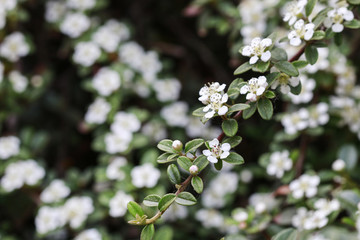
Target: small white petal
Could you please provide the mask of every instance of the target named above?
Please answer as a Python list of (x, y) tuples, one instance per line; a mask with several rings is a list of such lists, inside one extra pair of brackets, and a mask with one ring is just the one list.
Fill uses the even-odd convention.
[(258, 60), (259, 59), (258, 56), (255, 56), (251, 57), (249, 62), (251, 65), (256, 63)]
[(271, 55), (270, 51), (267, 51), (261, 55), (261, 60), (264, 62), (266, 62), (270, 60), (271, 56)]
[(221, 116), (226, 114), (228, 110), (228, 107), (227, 106), (223, 106), (218, 110), (218, 114)]

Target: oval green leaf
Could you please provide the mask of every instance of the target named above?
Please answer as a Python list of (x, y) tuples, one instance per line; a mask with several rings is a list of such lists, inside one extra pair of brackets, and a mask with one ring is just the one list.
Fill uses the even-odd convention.
[(167, 171), (168, 176), (170, 180), (173, 184), (177, 184), (181, 183), (181, 177), (178, 167), (174, 164), (172, 164), (168, 166)]
[(190, 206), (196, 204), (197, 202), (196, 198), (190, 193), (188, 192), (181, 192), (177, 197), (175, 201), (179, 204), (182, 205), (186, 206)]
[(162, 197), (159, 202), (158, 207), (158, 208), (161, 212), (166, 210), (175, 200), (176, 199), (176, 195), (172, 193), (168, 194), (167, 194)]

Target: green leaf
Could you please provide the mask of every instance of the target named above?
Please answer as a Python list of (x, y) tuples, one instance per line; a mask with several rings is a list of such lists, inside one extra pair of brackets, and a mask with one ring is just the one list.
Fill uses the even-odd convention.
[(189, 171), (189, 169), (193, 164), (193, 162), (188, 158), (184, 156), (180, 156), (177, 160), (177, 162), (181, 168), (182, 168), (187, 171)]
[(360, 21), (356, 19), (353, 20), (349, 22), (344, 22), (344, 26), (347, 28), (356, 29), (360, 28)]
[(234, 152), (230, 152), (229, 156), (227, 158), (223, 159), (225, 161), (231, 164), (235, 165), (239, 165), (244, 163), (244, 160), (242, 156)]
[(253, 71), (263, 73), (267, 71), (270, 65), (270, 61), (266, 62), (258, 61), (257, 63), (253, 65), (252, 69)]
[(235, 104), (230, 107), (228, 111), (228, 113), (231, 113), (240, 111), (250, 108), (250, 105), (246, 104), (238, 103), (239, 104)]
[(206, 113), (203, 111), (204, 107), (200, 107), (202, 108), (199, 108), (193, 111), (192, 114), (194, 116), (199, 117), (203, 117)]
[(221, 143), (229, 143), (231, 147), (232, 148), (233, 148), (240, 144), (242, 140), (242, 137), (238, 136), (234, 136), (234, 137), (227, 138)]
[(272, 103), (269, 99), (265, 98), (260, 98), (258, 102), (257, 108), (260, 115), (264, 120), (270, 120), (272, 118), (273, 112), (273, 107)]
[(314, 25), (315, 25), (314, 29), (317, 29), (323, 22), (327, 16), (327, 12), (331, 10), (333, 8), (328, 7), (319, 12), (313, 20)]
[(234, 100), (239, 96), (240, 92), (240, 84), (243, 83), (243, 79), (239, 78), (238, 78), (234, 80), (233, 80), (231, 84), (229, 86), (227, 93), (229, 97), (229, 98)]
[(325, 38), (325, 32), (321, 30), (317, 30), (319, 31), (315, 31), (311, 39), (312, 40), (321, 40)]
[(155, 233), (155, 229), (153, 224), (148, 224), (150, 225), (146, 225), (142, 230), (140, 238), (142, 240), (152, 240)]
[(317, 48), (314, 47), (310, 45), (305, 48), (305, 55), (308, 62), (312, 65), (313, 65), (317, 62), (318, 58), (318, 53)]
[(288, 228), (288, 229), (283, 230), (271, 238), (271, 240), (297, 240), (297, 232), (296, 230), (292, 228)]
[(223, 165), (223, 163), (221, 159), (219, 160), (217, 160), (219, 161), (215, 163), (214, 166), (216, 170), (220, 171), (222, 169)]
[(195, 191), (200, 194), (203, 190), (203, 183), (202, 179), (198, 176), (193, 176), (193, 178), (191, 180), (191, 184)]
[(208, 161), (206, 156), (204, 155), (202, 155), (198, 157), (194, 160), (193, 165), (196, 165), (198, 168), (200, 173), (209, 163), (209, 161)]
[(162, 164), (175, 161), (177, 159), (173, 158), (176, 157), (179, 154), (174, 154), (176, 155), (169, 153), (165, 153), (161, 154), (157, 159), (157, 162), (161, 164)]
[(177, 166), (174, 164), (172, 164), (168, 166), (167, 171), (168, 176), (170, 180), (173, 184), (177, 184), (181, 183), (181, 176)]
[(161, 211), (163, 211), (167, 209), (175, 200), (176, 199), (176, 195), (172, 193), (171, 193), (164, 195), (160, 200), (158, 205), (158, 209)]
[(241, 65), (234, 71), (234, 75), (236, 75), (241, 74), (251, 69), (252, 67), (249, 62), (245, 62), (245, 63)]
[(224, 132), (226, 135), (227, 136), (231, 137), (235, 135), (237, 133), (238, 129), (238, 124), (236, 120), (234, 119), (231, 119), (223, 121), (222, 126), (222, 128)]
[(272, 83), (280, 76), (280, 72), (273, 72), (267, 75), (266, 76), (267, 82), (270, 87)]
[(291, 63), (298, 69), (300, 69), (306, 67), (308, 64), (308, 62), (303, 60), (298, 60)]
[(190, 206), (196, 204), (197, 202), (196, 198), (190, 193), (188, 192), (181, 192), (177, 197), (175, 201), (179, 204), (182, 205), (186, 206)]
[(164, 226), (162, 227), (156, 231), (154, 238), (154, 240), (172, 240), (173, 238), (174, 233), (172, 228), (168, 226)]
[(358, 154), (357, 150), (355, 146), (351, 144), (344, 144), (339, 150), (337, 156), (338, 154), (338, 158), (344, 160), (346, 164), (346, 169), (351, 170), (356, 166), (358, 159)]
[(251, 102), (250, 104), (250, 108), (244, 110), (242, 114), (243, 118), (244, 119), (248, 119), (254, 114), (256, 110), (257, 102)]
[(282, 72), (283, 72), (290, 76), (298, 76), (299, 74), (298, 70), (289, 62), (287, 61), (280, 61), (275, 63), (274, 62), (275, 67)]
[(288, 60), (288, 56), (285, 50), (281, 48), (274, 48), (271, 52), (271, 59), (274, 61), (286, 61)]
[(167, 152), (173, 153), (175, 152), (172, 146), (173, 141), (168, 139), (163, 139), (165, 140), (160, 141), (157, 146), (160, 150)]
[(144, 213), (140, 205), (133, 201), (130, 201), (127, 205), (128, 210), (132, 216), (136, 217), (136, 215), (140, 216), (140, 217), (144, 215)]
[(317, 2), (317, 0), (308, 0), (308, 2), (305, 7), (305, 10), (306, 16), (310, 16), (310, 15), (312, 12)]
[(300, 94), (302, 90), (302, 85), (300, 80), (299, 83), (297, 86), (294, 86), (296, 87), (290, 86), (290, 89), (291, 93), (295, 94), (293, 95), (298, 95)]
[(204, 144), (204, 140), (202, 139), (194, 139), (190, 141), (185, 144), (185, 153), (192, 152), (196, 151), (200, 146)]
[(272, 99), (276, 97), (276, 95), (273, 91), (269, 90), (267, 90), (264, 95), (266, 98)]
[(350, 4), (357, 5), (359, 5), (360, 4), (360, 0), (347, 0)]
[(145, 206), (152, 207), (157, 207), (159, 202), (161, 198), (160, 196), (153, 194), (146, 196), (143, 201), (143, 203)]

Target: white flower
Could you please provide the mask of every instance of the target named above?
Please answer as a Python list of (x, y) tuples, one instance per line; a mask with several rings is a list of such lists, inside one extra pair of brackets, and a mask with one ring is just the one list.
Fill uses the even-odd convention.
[(264, 9), (265, 7), (263, 2), (259, 3), (259, 1), (249, 0), (245, 1), (240, 1), (240, 3), (238, 7), (240, 15), (244, 24), (252, 24), (266, 21), (266, 14), (264, 14)]
[(329, 200), (328, 200), (324, 198), (320, 198), (322, 199), (318, 199), (314, 204), (315, 209), (317, 209), (319, 213), (325, 216), (327, 216), (331, 214), (332, 212), (337, 211), (340, 209), (340, 203), (337, 199)]
[(222, 95), (218, 93), (215, 93), (210, 96), (210, 102), (203, 110), (203, 112), (207, 112), (206, 113), (204, 117), (210, 119), (208, 118), (212, 118), (216, 113), (221, 116), (226, 114), (228, 110), (228, 107), (223, 105), (228, 101), (228, 96), (226, 93)]
[(6, 13), (5, 9), (4, 9), (0, 7), (0, 30), (1, 30), (5, 27), (6, 23)]
[(122, 157), (115, 157), (108, 166), (106, 170), (106, 175), (108, 179), (114, 180), (118, 180), (120, 181), (124, 179), (125, 177), (125, 172), (120, 168), (127, 164), (127, 162), (126, 158)]
[(242, 94), (247, 94), (246, 97), (246, 99), (251, 101), (253, 102), (257, 101), (258, 97), (262, 95), (265, 91), (267, 86), (268, 86), (267, 80), (265, 76), (261, 76), (257, 78), (251, 78), (245, 85), (241, 87), (240, 92)]
[(12, 10), (16, 7), (17, 3), (17, 0), (1, 0), (0, 3), (1, 8), (2, 8), (7, 11), (11, 11)]
[(89, 29), (91, 22), (90, 24), (90, 19), (85, 15), (82, 13), (78, 12), (76, 13), (68, 13), (65, 17), (60, 26), (60, 28), (61, 32), (67, 35), (72, 38), (76, 38), (78, 37), (84, 32)]
[(134, 114), (121, 111), (121, 112), (116, 113), (114, 117), (114, 121), (111, 125), (110, 128), (112, 132), (119, 135), (124, 134), (122, 133), (126, 131), (129, 132), (136, 132), (140, 129), (141, 125), (141, 123), (138, 119)]
[(250, 61), (249, 62), (250, 64), (254, 64), (260, 59), (262, 60), (261, 61), (265, 62), (269, 61), (271, 57), (271, 53), (268, 49), (272, 44), (272, 40), (268, 38), (262, 39), (258, 37), (257, 37), (252, 40), (250, 45), (245, 46), (242, 50), (242, 55), (250, 57)]
[(302, 14), (305, 7), (307, 3), (307, 0), (295, 0), (291, 2), (289, 2), (287, 3), (282, 10), (283, 20), (283, 21), (288, 22), (289, 25), (293, 25), (296, 21), (298, 18), (298, 16)]
[(176, 203), (171, 204), (171, 205), (167, 210), (162, 216), (162, 219), (164, 219), (164, 221), (174, 221), (179, 219), (183, 219), (187, 217), (188, 213), (187, 207), (180, 205), (175, 202)]
[(292, 167), (292, 161), (289, 157), (289, 152), (286, 150), (285, 150), (281, 152), (273, 152), (270, 157), (270, 162), (268, 166), (267, 167), (267, 173), (270, 175), (274, 175), (278, 178), (282, 178), (284, 174), (284, 172), (290, 170)]
[(132, 196), (127, 194), (126, 193), (122, 191), (118, 191), (112, 199), (110, 200), (109, 205), (109, 212), (110, 216), (115, 217), (120, 217), (124, 216), (127, 210), (127, 203), (134, 200)]
[(19, 72), (17, 71), (11, 71), (9, 74), (9, 81), (10, 81), (15, 92), (20, 93), (24, 92), (28, 84), (28, 80), (27, 77), (26, 77)]
[(298, 229), (300, 230), (304, 229), (304, 225), (307, 218), (309, 217), (310, 213), (305, 207), (301, 207), (297, 209), (296, 216), (295, 214), (292, 218), (292, 225)]
[(284, 127), (285, 133), (289, 134), (291, 135), (296, 133), (299, 131), (303, 130), (308, 127), (308, 121), (309, 113), (307, 109), (301, 108), (299, 111), (284, 115), (281, 120), (281, 122)]
[(245, 169), (241, 171), (240, 174), (240, 181), (244, 182), (245, 183), (249, 183), (251, 182), (253, 178), (253, 173), (249, 170)]
[(209, 142), (210, 151), (209, 149), (203, 150), (203, 154), (207, 157), (208, 161), (212, 162), (213, 163), (217, 163), (218, 161), (218, 159), (224, 159), (228, 157), (229, 156), (231, 147), (229, 143), (226, 143), (220, 144), (218, 139), (216, 138), (213, 139), (213, 140)]
[(157, 53), (153, 51), (148, 51), (148, 52), (144, 54), (141, 58), (141, 63), (139, 67), (138, 68), (139, 72), (141, 72), (144, 80), (149, 83), (154, 82), (156, 78), (157, 73), (162, 69), (162, 64), (159, 59)]
[(76, 237), (74, 240), (101, 240), (103, 239), (100, 232), (97, 229), (93, 228), (92, 229), (88, 229), (83, 231), (78, 235)]
[(118, 90), (121, 84), (120, 77), (119, 73), (107, 67), (103, 67), (97, 72), (92, 81), (92, 86), (97, 90), (100, 95), (104, 96), (108, 96), (115, 91)]
[(47, 22), (53, 23), (58, 21), (65, 15), (66, 11), (66, 6), (64, 2), (56, 1), (49, 1), (45, 3), (47, 4), (46, 5), (45, 18)]
[[(252, 39), (256, 38), (255, 37), (263, 35), (266, 29), (266, 22), (264, 21), (260, 21), (262, 22), (258, 22), (254, 25), (247, 25), (241, 28), (240, 32), (243, 37), (243, 43), (246, 44), (251, 44)], [(249, 0), (248, 2), (250, 2)], [(255, 2), (254, 0), (253, 2)], [(258, 5), (260, 5), (259, 3)]]
[(156, 121), (151, 121), (144, 124), (144, 125), (141, 132), (145, 135), (152, 139), (154, 142), (158, 142), (161, 140), (166, 138), (167, 137), (167, 133), (163, 123), (158, 122)]
[(304, 224), (304, 229), (306, 230), (310, 230), (318, 228), (323, 228), (328, 223), (328, 219), (322, 212), (318, 211), (311, 211), (309, 217), (305, 219)]
[(210, 103), (210, 98), (213, 94), (217, 93), (221, 94), (225, 93), (223, 92), (226, 86), (226, 84), (221, 84), (217, 82), (212, 82), (214, 83), (209, 83), (200, 89), (199, 93), (200, 97), (198, 98), (202, 103), (206, 105)]
[(82, 196), (84, 197), (73, 197), (68, 199), (64, 205), (63, 208), (64, 213), (67, 220), (68, 221), (71, 228), (79, 228), (82, 224), (87, 218), (89, 214), (91, 214), (94, 210), (93, 202), (91, 198), (86, 196)]
[(256, 194), (252, 194), (249, 199), (249, 204), (255, 208), (255, 212), (259, 214), (260, 214), (266, 211), (270, 211), (275, 208), (278, 204), (278, 202), (273, 196), (271, 193), (254, 193)]
[(18, 154), (20, 150), (20, 139), (14, 136), (8, 136), (6, 137), (0, 137), (0, 158), (2, 159), (6, 159), (12, 156), (14, 156)]
[(107, 52), (115, 52), (117, 49), (120, 42), (126, 40), (130, 37), (130, 32), (128, 28), (125, 24), (121, 23), (116, 20), (111, 19), (106, 22), (105, 25), (101, 26), (92, 36), (92, 40), (105, 50)]
[(66, 3), (69, 8), (71, 8), (79, 10), (86, 10), (91, 9), (95, 6), (96, 2), (96, 0), (67, 0), (67, 2)]
[(85, 121), (90, 124), (101, 124), (105, 122), (108, 114), (109, 113), (111, 109), (111, 105), (104, 99), (99, 97), (97, 97), (93, 103), (88, 107), (88, 110), (85, 115)]
[(289, 94), (291, 89), (290, 86), (295, 87), (299, 84), (300, 81), (299, 78), (295, 77), (291, 77), (286, 74), (282, 73), (281, 73), (279, 77), (271, 84), (271, 88), (274, 89), (276, 89), (280, 84), (280, 91), (284, 94)]
[(188, 106), (187, 103), (183, 102), (176, 102), (166, 106), (162, 109), (161, 110), (161, 116), (166, 122), (169, 126), (173, 126), (184, 127), (186, 126), (188, 122), (188, 118), (187, 114), (188, 110)]
[(330, 28), (331, 26), (332, 31), (338, 33), (338, 32), (342, 32), (344, 28), (343, 22), (346, 21), (351, 21), (354, 19), (354, 15), (352, 11), (349, 10), (345, 7), (342, 7), (334, 9), (330, 10), (327, 14), (327, 17), (324, 22), (325, 27)]
[(118, 152), (123, 152), (128, 149), (130, 143), (132, 139), (132, 133), (128, 131), (125, 131), (120, 134), (110, 133), (109, 133), (105, 135), (105, 139), (106, 151), (111, 154), (120, 153)]
[(308, 198), (314, 197), (316, 195), (317, 191), (317, 186), (319, 185), (320, 181), (320, 180), (319, 176), (315, 175), (311, 176), (311, 175), (304, 174), (297, 179), (292, 181), (289, 186), (290, 189), (294, 198), (299, 199), (305, 196)]
[(224, 222), (224, 218), (219, 211), (218, 211), (214, 209), (201, 209), (197, 211), (195, 215), (195, 218), (200, 221), (205, 228), (217, 227), (221, 227), (222, 226)]
[(70, 190), (68, 186), (65, 185), (64, 181), (59, 179), (56, 179), (52, 181), (48, 187), (44, 189), (40, 196), (41, 201), (42, 201), (46, 203), (51, 203), (56, 202), (66, 197), (70, 194)]
[(307, 103), (311, 101), (313, 97), (313, 91), (315, 88), (316, 84), (314, 79), (308, 78), (304, 75), (303, 75), (299, 77), (301, 82), (301, 90), (300, 94), (296, 95), (290, 92), (289, 91), (288, 95), (290, 98), (292, 103), (297, 104), (303, 103)]
[(223, 196), (229, 193), (234, 193), (238, 187), (238, 183), (239, 179), (237, 174), (233, 172), (223, 172), (223, 171), (215, 177), (211, 182), (210, 185), (210, 189), (215, 190), (213, 191)]
[(0, 47), (0, 56), (1, 56), (12, 62), (16, 61), (21, 57), (28, 55), (30, 48), (28, 44), (26, 43), (25, 38), (23, 34), (19, 32), (15, 32), (5, 37), (5, 38), (1, 44)]
[(322, 102), (323, 103), (319, 103), (315, 106), (309, 109), (309, 117), (308, 121), (309, 123), (309, 127), (314, 128), (320, 125), (325, 125), (329, 120), (328, 110), (329, 108), (327, 104)]
[(294, 46), (298, 46), (301, 44), (301, 40), (303, 39), (307, 41), (309, 41), (312, 37), (314, 33), (314, 31), (315, 25), (312, 23), (305, 24), (304, 20), (301, 19), (297, 21), (296, 22), (293, 27), (295, 29), (288, 34), (288, 38), (290, 41), (290, 45)]
[(66, 222), (66, 218), (62, 209), (62, 207), (54, 207), (42, 206), (39, 210), (35, 219), (35, 221), (36, 231), (40, 234), (45, 234), (52, 231), (56, 229), (64, 226)]
[(171, 101), (177, 100), (179, 96), (181, 88), (181, 83), (176, 79), (173, 78), (171, 79), (158, 80), (153, 83), (153, 89), (155, 90), (157, 99), (162, 102)]
[(132, 169), (131, 174), (132, 179), (132, 183), (135, 187), (140, 188), (145, 187), (150, 188), (154, 187), (157, 183), (159, 178), (160, 178), (160, 171), (151, 164), (147, 163), (140, 166), (137, 166)]
[(21, 166), (24, 176), (23, 175), (24, 182), (25, 184), (30, 185), (34, 185), (38, 183), (45, 175), (45, 171), (44, 168), (37, 164), (37, 162), (31, 159), (20, 162), (22, 166)]
[(213, 188), (206, 188), (202, 194), (202, 198), (201, 198), (203, 206), (209, 208), (221, 208), (225, 206), (226, 202), (223, 194), (218, 192)]
[(79, 42), (75, 47), (75, 51), (73, 57), (74, 62), (81, 65), (85, 67), (88, 67), (94, 64), (96, 60), (100, 57), (101, 53), (101, 51), (99, 47), (95, 43), (91, 42)]
[(237, 209), (232, 213), (232, 217), (233, 217), (235, 221), (239, 222), (243, 222), (247, 221), (247, 220), (249, 216), (249, 214), (247, 213), (245, 209)]
[(341, 159), (338, 159), (334, 161), (332, 165), (332, 169), (335, 171), (341, 171), (345, 169), (346, 165), (345, 161)]
[(120, 46), (119, 52), (119, 56), (120, 60), (121, 61), (127, 64), (136, 70), (140, 68), (142, 63), (142, 59), (144, 55), (145, 54), (143, 49), (138, 43), (134, 42), (128, 42)]

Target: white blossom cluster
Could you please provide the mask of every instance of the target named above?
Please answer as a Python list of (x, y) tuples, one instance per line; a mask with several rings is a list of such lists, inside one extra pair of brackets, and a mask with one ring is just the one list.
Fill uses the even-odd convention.
[(123, 191), (119, 190), (120, 191), (117, 191), (114, 197), (110, 200), (109, 205), (109, 212), (110, 216), (115, 217), (120, 217), (124, 216), (127, 210), (127, 203), (134, 200), (132, 196), (127, 194)]
[(25, 36), (20, 32), (14, 32), (8, 35), (7, 35), (0, 45), (0, 56), (8, 60), (8, 61), (15, 62), (19, 60), (20, 58), (28, 55), (30, 51), (30, 48), (28, 44), (25, 39)]
[(219, 159), (224, 159), (228, 157), (229, 156), (231, 147), (229, 143), (220, 143), (218, 139), (216, 138), (213, 139), (213, 140), (209, 142), (209, 145), (210, 149), (203, 150), (203, 154), (207, 157), (208, 161), (212, 163), (217, 163)]
[(46, 234), (64, 226), (68, 223), (71, 228), (76, 229), (80, 227), (84, 223), (88, 217), (94, 210), (93, 202), (91, 198), (86, 196), (75, 196), (66, 200), (66, 202), (61, 206), (52, 207), (48, 206), (42, 206), (39, 210), (37, 215), (35, 219), (35, 223), (36, 229), (39, 234)]
[(251, 78), (245, 85), (241, 87), (240, 92), (242, 94), (246, 94), (246, 99), (251, 101), (253, 102), (257, 101), (260, 96), (262, 96), (267, 88), (268, 85), (267, 80), (265, 76), (261, 76), (257, 78)]
[(325, 125), (329, 120), (329, 115), (328, 113), (329, 109), (328, 104), (324, 103), (319, 103), (319, 104), (311, 106), (308, 108), (302, 108), (295, 112), (289, 113), (282, 116), (281, 122), (284, 127), (285, 133), (290, 134), (294, 134), (307, 128), (314, 128)]
[(103, 238), (101, 234), (97, 229), (93, 228), (92, 229), (88, 229), (83, 231), (76, 236), (74, 240), (102, 240)]
[(208, 86), (206, 85), (200, 89), (199, 94), (200, 95), (199, 99), (202, 103), (206, 105), (206, 107), (202, 110), (206, 113), (204, 117), (208, 119), (212, 118), (216, 113), (221, 116), (226, 114), (229, 108), (225, 105), (228, 100), (228, 95), (223, 91), (226, 87), (225, 83), (220, 85), (218, 82), (210, 83), (209, 83)]
[(35, 160), (30, 159), (28, 160), (22, 160), (15, 162), (11, 163), (6, 167), (4, 175), (1, 180), (1, 186), (5, 191), (10, 192), (16, 189), (18, 189), (25, 185), (33, 186), (37, 184), (40, 180), (44, 178), (45, 174), (44, 168), (39, 165)]
[(40, 195), (40, 199), (45, 203), (52, 203), (57, 202), (65, 198), (69, 195), (71, 191), (69, 187), (66, 185), (64, 181), (59, 179), (54, 179), (49, 185), (49, 186), (44, 189)]
[(4, 137), (0, 137), (0, 159), (2, 159), (4, 160), (16, 155), (19, 154), (20, 148), (20, 139), (15, 136), (8, 136)]
[(319, 176), (315, 175), (302, 174), (299, 178), (294, 180), (290, 183), (289, 187), (291, 191), (292, 195), (295, 199), (299, 199), (305, 196), (308, 198), (314, 197), (317, 193), (318, 188), (317, 188), (320, 182), (320, 180)]
[(6, 23), (7, 13), (15, 9), (17, 4), (17, 0), (5, 0), (7, 1), (2, 1), (0, 7), (0, 30), (1, 30), (5, 27)]
[(154, 187), (157, 183), (160, 177), (160, 170), (155, 167), (151, 164), (149, 163), (145, 163), (145, 164), (134, 167), (131, 172), (132, 184), (138, 188), (144, 188), (142, 187), (150, 188)]
[(271, 53), (268, 48), (272, 45), (272, 40), (268, 38), (262, 39), (258, 37), (255, 38), (251, 40), (251, 44), (244, 47), (241, 52), (243, 56), (247, 56), (250, 57), (249, 64), (254, 64), (258, 62), (259, 59), (263, 62), (267, 62), (269, 61), (271, 57)]
[(289, 152), (286, 150), (285, 150), (281, 152), (273, 152), (270, 156), (270, 161), (268, 165), (266, 170), (269, 175), (273, 175), (277, 177), (278, 178), (282, 178), (284, 174), (285, 171), (289, 171), (292, 167), (293, 163), (290, 157), (289, 156)]

